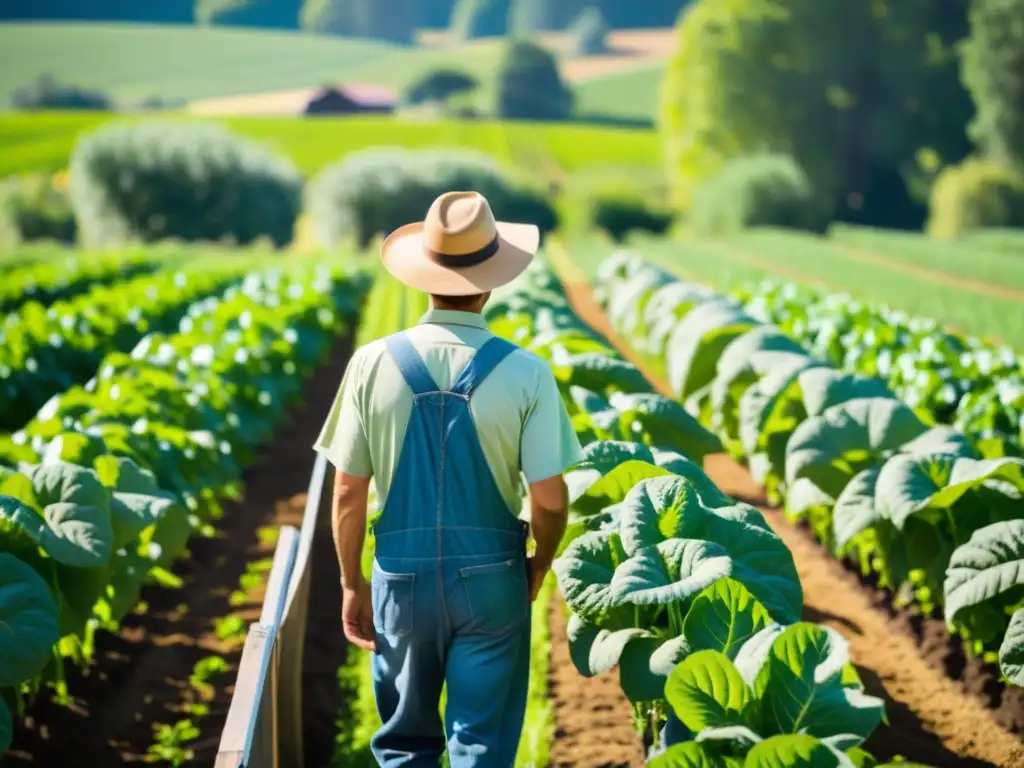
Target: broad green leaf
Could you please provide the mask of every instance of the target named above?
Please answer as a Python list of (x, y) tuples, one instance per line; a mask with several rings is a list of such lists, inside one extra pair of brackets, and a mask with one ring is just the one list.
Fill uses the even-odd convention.
[(747, 315), (736, 306), (718, 302), (709, 302), (696, 307), (682, 319), (671, 335), (666, 346), (666, 359), (669, 385), (676, 396), (684, 400), (695, 392), (709, 385), (715, 377), (718, 361), (726, 348), (733, 340), (758, 325), (757, 321)]
[(618, 439), (623, 436), (620, 430), (620, 414), (604, 397), (581, 387), (571, 386), (570, 395), (575, 404), (586, 416), (595, 433), (608, 439)]
[(899, 453), (910, 456), (925, 456), (935, 454), (943, 454), (960, 457), (976, 458), (977, 455), (972, 444), (965, 434), (956, 428), (942, 425), (930, 428), (918, 437), (900, 446)]
[(876, 501), (876, 489), (881, 468), (876, 466), (864, 470), (853, 477), (837, 498), (833, 510), (833, 529), (836, 547), (841, 550), (858, 534), (875, 526), (884, 516)]
[[(814, 368), (825, 368), (827, 364), (806, 355), (788, 358), (749, 387), (742, 395), (739, 405), (739, 434), (741, 443), (747, 453), (752, 453), (767, 446), (770, 433), (787, 429), (791, 430), (808, 416), (799, 384), (802, 373)], [(791, 412), (791, 417), (787, 418), (787, 411)]]
[(854, 474), (926, 431), (927, 427), (908, 406), (894, 399), (880, 398), (863, 398), (832, 406), (819, 416), (808, 419), (794, 431), (788, 442), (786, 456), (786, 482), (791, 485), (801, 478), (807, 478), (822, 491), (836, 498)]
[(107, 447), (101, 438), (78, 432), (66, 432), (59, 435), (48, 443), (41, 464), (69, 463), (92, 469), (97, 458), (107, 453)]
[(741, 754), (747, 751), (755, 744), (763, 740), (761, 736), (747, 726), (739, 725), (706, 727), (695, 737), (696, 743), (717, 743), (719, 748), (724, 745), (728, 745), (729, 750), (734, 754)]
[(675, 668), (666, 683), (665, 694), (677, 717), (690, 731), (699, 732), (705, 728), (750, 724), (745, 719), (744, 712), (754, 699), (753, 691), (749, 688), (727, 656), (716, 651), (706, 650), (693, 652)]
[(633, 702), (648, 702), (664, 699), (666, 681), (677, 665), (691, 652), (684, 636), (670, 638), (658, 637), (642, 637), (634, 639), (625, 646), (621, 654), (619, 667), (620, 685), (625, 695)]
[(894, 395), (882, 379), (838, 371), (830, 367), (816, 367), (801, 373), (799, 382), (802, 401), (809, 417), (817, 416), (834, 406), (854, 400), (879, 398), (890, 399)]
[(753, 747), (748, 754), (743, 764), (744, 768), (837, 768), (842, 765), (840, 756), (817, 738), (804, 734), (774, 736), (763, 741)]
[(556, 356), (551, 363), (556, 377), (570, 386), (577, 386), (606, 395), (612, 392), (652, 392), (653, 389), (640, 370), (630, 363), (610, 354), (592, 353), (585, 353), (577, 355)]
[(176, 496), (159, 488), (152, 473), (140, 467), (131, 459), (107, 456), (97, 461), (98, 470), (103, 469), (113, 491), (110, 508), (115, 537), (114, 549), (119, 549), (136, 538), (143, 531), (171, 512), (179, 504)]
[(740, 422), (739, 403), (746, 390), (772, 371), (806, 361), (806, 353), (796, 342), (773, 326), (761, 326), (751, 330), (732, 341), (726, 348), (718, 362), (716, 374), (709, 391), (710, 406), (719, 421), (721, 429), (733, 440), (740, 441)]
[(844, 670), (849, 663), (848, 644), (840, 634), (830, 628), (804, 622), (800, 622), (784, 630), (773, 642), (765, 665), (758, 674), (755, 687), (761, 706), (763, 734), (807, 733), (820, 738), (842, 734), (852, 734), (864, 739), (879, 725), (884, 712), (884, 704), (881, 699), (866, 695), (859, 687), (844, 685)]
[(607, 309), (609, 319), (614, 327), (628, 334), (634, 332), (638, 323), (642, 320), (644, 306), (655, 290), (661, 286), (675, 282), (675, 278), (662, 269), (646, 267), (639, 269), (619, 285), (617, 289), (610, 297)]
[(708, 587), (695, 598), (684, 621), (684, 634), (693, 650), (716, 650), (732, 659), (744, 643), (771, 623), (770, 615), (743, 584), (731, 578), (721, 578)]
[(651, 633), (645, 629), (634, 627), (612, 631), (600, 628), (586, 622), (577, 615), (573, 613), (568, 619), (567, 632), (571, 660), (581, 675), (588, 677), (603, 673), (618, 665), (622, 654), (627, 644), (638, 638), (651, 637)]
[(725, 763), (719, 758), (706, 752), (703, 747), (694, 741), (670, 746), (665, 752), (655, 757), (647, 763), (648, 768), (725, 768)]
[(1019, 609), (1013, 613), (999, 650), (999, 662), (1002, 673), (1013, 685), (1024, 686), (1024, 609)]
[(706, 429), (676, 401), (657, 394), (629, 394), (617, 393), (611, 396), (610, 404), (619, 414), (622, 433), (633, 440), (654, 446), (669, 447), (699, 465), (706, 455), (720, 451), (722, 446), (718, 438)]
[(44, 508), (57, 503), (105, 508), (109, 501), (109, 495), (93, 470), (68, 463), (55, 463), (28, 468), (25, 473), (32, 482), (35, 493), (40, 505)]
[(627, 558), (618, 534), (603, 532), (590, 532), (575, 540), (553, 564), (559, 587), (569, 608), (584, 620), (609, 629), (618, 629), (630, 626), (634, 612), (632, 606), (625, 603), (612, 587), (612, 582), (615, 571)]
[(734, 664), (747, 684), (753, 687), (761, 671), (765, 667), (774, 642), (786, 628), (778, 623), (772, 623), (756, 633), (744, 643), (734, 657)]
[(93, 471), (70, 464), (54, 464), (31, 467), (26, 472), (43, 514), (10, 496), (0, 496), (0, 516), (37, 542), (48, 555), (61, 564), (83, 568), (99, 567), (107, 563), (113, 550), (114, 539), (109, 510), (109, 493), (100, 483)]
[(642, 481), (631, 490), (622, 504), (620, 515), (620, 530), (625, 551), (631, 555), (670, 539), (695, 539), (714, 543), (723, 547), (734, 562), (731, 571), (732, 577), (744, 583), (777, 620), (789, 622), (799, 618), (802, 604), (802, 593), (791, 552), (767, 525), (759, 513), (748, 505), (739, 504), (729, 507), (710, 508), (702, 504), (691, 483), (680, 477), (662, 477)]
[(708, 503), (719, 504), (728, 501), (700, 467), (679, 454), (650, 447), (637, 443), (621, 441), (596, 441), (584, 447), (583, 458), (566, 475), (570, 503), (575, 513), (581, 516), (595, 515), (607, 506), (623, 501), (631, 489), (644, 479), (675, 474), (688, 478), (694, 483)]
[(50, 658), (52, 646), (60, 640), (60, 630), (58, 616), (58, 604), (50, 587), (34, 569), (10, 553), (0, 552), (0, 688), (9, 688), (31, 679), (43, 669)]
[(715, 543), (696, 540), (670, 539), (635, 553), (616, 570), (611, 584), (616, 600), (637, 605), (666, 605), (683, 602), (731, 572), (732, 560), (724, 548)]
[(985, 484), (1000, 481), (1016, 491), (1018, 500), (1024, 489), (1024, 459), (1009, 458), (980, 460), (940, 454), (916, 457), (897, 455), (889, 459), (881, 469), (877, 487), (877, 503), (884, 514), (901, 530), (911, 516), (927, 509), (937, 510), (950, 508), (963, 496)]
[(951, 625), (961, 611), (993, 601), (1003, 594), (1024, 584), (1024, 519), (1016, 519), (989, 525), (974, 532), (968, 542), (960, 546), (954, 551), (947, 569), (944, 587), (944, 607), (946, 623)]

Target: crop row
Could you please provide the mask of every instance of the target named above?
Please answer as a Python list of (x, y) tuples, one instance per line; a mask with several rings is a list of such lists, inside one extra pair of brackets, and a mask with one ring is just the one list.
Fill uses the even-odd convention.
[[(882, 378), (837, 370), (826, 357), (815, 356), (783, 329), (763, 322), (742, 303), (699, 285), (684, 283), (631, 254), (617, 254), (602, 264), (598, 294), (614, 325), (654, 364), (660, 366), (686, 409), (717, 434), (731, 455), (748, 463), (753, 474), (775, 498), (784, 498), (788, 518), (808, 521), (817, 538), (835, 555), (856, 557), (865, 573), (876, 571), (883, 585), (918, 603), (925, 615), (941, 609), (949, 628), (968, 640), (973, 653), (999, 659), (1004, 673), (1013, 684), (1024, 684), (1024, 610), (1020, 610), (1024, 586), (1024, 460), (1015, 457), (983, 458), (979, 446), (954, 427), (937, 425), (922, 407), (916, 411), (899, 399)], [(845, 355), (856, 355), (857, 337), (833, 332), (830, 338)], [(836, 312), (835, 324), (857, 325)]]
[(77, 383), (83, 383), (95, 373), (100, 362), (109, 352), (130, 350), (146, 333), (172, 331), (196, 302), (241, 281), (249, 267), (237, 258), (220, 261), (206, 261), (162, 270), (112, 285), (98, 285), (71, 300), (60, 300), (46, 308), (35, 302), (28, 302), (7, 316), (0, 328), (0, 429), (9, 431), (19, 428), (52, 396)]
[(64, 688), (64, 659), (89, 659), (97, 629), (113, 629), (136, 604), (143, 584), (169, 576), (165, 569), (183, 552), (192, 533), (206, 534), (222, 512), (221, 502), (238, 494), (242, 467), (272, 432), (301, 391), (301, 382), (325, 357), (335, 337), (358, 310), (366, 279), (338, 269), (294, 265), (253, 273), (221, 295), (191, 304), (176, 333), (146, 335), (130, 353), (114, 352), (105, 357), (94, 379), (53, 398), (0, 452), (0, 622), (9, 630), (0, 637), (0, 753), (9, 745), (13, 718), (46, 683)]
[(975, 441), (985, 456), (1021, 455), (1024, 448), (1024, 360), (1008, 346), (992, 346), (975, 337), (965, 336), (942, 328), (935, 321), (909, 317), (905, 313), (870, 306), (844, 295), (826, 294), (790, 283), (769, 282), (733, 292), (748, 314), (761, 322), (776, 325), (805, 347), (839, 369), (879, 377), (908, 405), (941, 423), (954, 425)]
[(881, 304), (914, 315), (939, 319), (949, 327), (982, 337), (995, 336), (1018, 349), (1024, 349), (1024, 303), (1014, 297), (972, 290), (954, 277), (943, 279), (899, 270), (884, 259), (863, 258), (846, 252), (830, 240), (800, 233), (755, 229), (724, 241), (675, 241), (648, 239), (637, 243), (646, 257), (685, 279), (706, 282), (725, 291), (744, 281), (776, 280), (781, 276), (801, 284), (836, 293), (848, 293), (869, 304)]
[(69, 255), (65, 252), (56, 252), (46, 261), (36, 261), (4, 271), (0, 285), (0, 312), (8, 312), (30, 301), (45, 305), (61, 299), (73, 297), (95, 285), (109, 284), (125, 278), (156, 270), (160, 265), (160, 261), (143, 251), (91, 254), (85, 256)]
[(883, 702), (865, 694), (841, 635), (829, 628), (801, 621), (802, 591), (791, 554), (756, 509), (725, 496), (700, 468), (700, 457), (719, 449), (719, 440), (674, 400), (654, 393), (642, 374), (573, 314), (559, 280), (540, 262), (511, 286), (496, 293), (486, 312), (491, 330), (549, 361), (584, 448), (584, 459), (567, 473), (571, 507), (569, 530), (553, 569), (571, 615), (568, 630), (571, 659), (579, 672), (587, 677), (618, 669), (620, 683), (641, 721), (665, 724), (652, 766), (834, 766), (875, 765), (860, 745), (883, 719)]

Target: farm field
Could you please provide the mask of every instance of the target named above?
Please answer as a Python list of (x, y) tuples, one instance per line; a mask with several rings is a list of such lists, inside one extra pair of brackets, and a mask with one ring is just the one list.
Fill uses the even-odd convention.
[(577, 109), (584, 114), (596, 114), (636, 120), (648, 120), (653, 123), (657, 118), (659, 88), (664, 68), (663, 63), (651, 64), (640, 63), (628, 69), (608, 74), (596, 79), (579, 82), (575, 87), (577, 98)]
[[(39, 554), (3, 538), (3, 566), (37, 595), (40, 630), (17, 647), (22, 675), (30, 663), (44, 692), (17, 714), (10, 765), (103, 765), (146, 758), (212, 760), (231, 696), (229, 684), (248, 622), (255, 620), (277, 527), (301, 520), (312, 459), (311, 445), (339, 383), (351, 347), (413, 323), (425, 301), (377, 270), (354, 269), (355, 257), (274, 260), (255, 252), (229, 267), (216, 249), (183, 249), (171, 269), (213, 276), (178, 297), (188, 309), (123, 347), (98, 345), (73, 379), (0, 445), (2, 516), (42, 546)], [(766, 642), (783, 656), (788, 643), (825, 648), (831, 669), (801, 694), (792, 687), (797, 668), (771, 666), (772, 681), (756, 693), (767, 705), (793, 695), (834, 703), (811, 708), (822, 723), (813, 736), (796, 736), (797, 721), (744, 720), (774, 748), (804, 742), (820, 750), (831, 718), (857, 716), (853, 738), (842, 748), (860, 760), (865, 749), (881, 761), (900, 755), (932, 765), (1009, 765), (1019, 758), (1022, 702), (1009, 687), (994, 695), (964, 688), (932, 667), (905, 619), (785, 518), (740, 464), (733, 433), (685, 410), (674, 387), (677, 369), (625, 345), (629, 303), (617, 301), (617, 274), (602, 267), (597, 304), (556, 242), (547, 252), (563, 283), (542, 259), (514, 284), (495, 294), (485, 313), (492, 330), (550, 360), (587, 453), (568, 478), (573, 506), (569, 532), (544, 598), (534, 606), (533, 684), (519, 765), (643, 765), (645, 750), (671, 707), (691, 736), (664, 733), (680, 750), (701, 750), (691, 737), (708, 726), (689, 712), (685, 690), (654, 707), (669, 681), (710, 668), (744, 672), (746, 642)], [(366, 686), (366, 656), (348, 651), (337, 626), (336, 568), (329, 539), (320, 545), (306, 641), (306, 748), (322, 764), (363, 765), (374, 713)], [(22, 522), (54, 502), (45, 493), (53, 472), (108, 499), (87, 518), (93, 544), (77, 549)], [(592, 581), (601, 553), (621, 547), (620, 559), (601, 581)], [(992, 670), (967, 658), (967, 669), (991, 691)], [(723, 646), (716, 621), (746, 628)], [(607, 613), (586, 598), (596, 588), (607, 589)], [(128, 291), (147, 275), (125, 276), (109, 288)], [(66, 300), (83, 302), (106, 286), (84, 287)], [(67, 686), (64, 702), (51, 700), (45, 682)], [(665, 585), (629, 580), (651, 567)], [(60, 602), (48, 603), (47, 583), (61, 586)], [(676, 493), (679, 506), (651, 500)], [(696, 683), (692, 696), (716, 696)], [(677, 564), (675, 547), (691, 553)], [(944, 663), (957, 662), (953, 644)], [(16, 628), (21, 615), (2, 618)], [(136, 516), (124, 514), (130, 496)]]
[[(910, 579), (894, 604), (919, 616), (933, 616), (942, 602), (942, 576), (947, 561), (932, 563), (938, 550), (953, 561), (945, 583), (945, 622), (962, 633), (979, 658), (967, 661), (970, 678), (985, 674), (979, 657), (995, 660), (1001, 637), (995, 626), (1005, 627), (1010, 614), (983, 631), (974, 623), (970, 633), (963, 624), (976, 603), (963, 602), (957, 587), (961, 562), (971, 547), (982, 548), (985, 535), (1005, 538), (1018, 521), (1012, 489), (1000, 517), (998, 501), (974, 495), (964, 470), (969, 463), (980, 477), (1003, 466), (1018, 474), (1024, 466), (1018, 459), (980, 460), (960, 433), (928, 428), (909, 415), (900, 428), (895, 412), (903, 407), (877, 378), (837, 378), (830, 399), (816, 405), (810, 378), (800, 378), (810, 415), (797, 416), (788, 423), (756, 422), (754, 402), (774, 407), (765, 397), (790, 381), (772, 369), (793, 360), (791, 377), (797, 376), (796, 360), (804, 353), (791, 339), (743, 314), (743, 304), (725, 304), (706, 288), (675, 281), (658, 268), (617, 256), (604, 264), (595, 284), (614, 325), (626, 335), (635, 354), (666, 376), (663, 387), (686, 402), (688, 409), (718, 433), (731, 456), (749, 465), (758, 485), (767, 484), (770, 496), (786, 498), (785, 518), (808, 527), (826, 550), (849, 557), (847, 583), (866, 576), (871, 589), (887, 586), (894, 593)], [(862, 450), (825, 434), (826, 427), (851, 429), (873, 409), (876, 424), (885, 420), (887, 430), (905, 429), (916, 447), (885, 462), (884, 441), (901, 441), (896, 431), (876, 433), (857, 459), (836, 475), (813, 469), (833, 460), (828, 455)], [(960, 481), (935, 479), (935, 491), (922, 490), (913, 512), (883, 484), (910, 480), (894, 473), (897, 465), (915, 460), (927, 465), (930, 450), (961, 463)], [(928, 555), (898, 543), (902, 536), (922, 536), (929, 509), (949, 508), (951, 515), (962, 515), (979, 502), (991, 506), (994, 517), (974, 520), (970, 527), (950, 530), (937, 521)], [(943, 666), (959, 647), (957, 640), (944, 649), (936, 639), (944, 631), (941, 606), (937, 616), (911, 632)], [(997, 709), (1002, 722), (1018, 728), (1019, 690), (1010, 688), (986, 704)], [(1013, 623), (998, 655), (1005, 665), (1012, 654)], [(966, 483), (940, 503), (942, 484)], [(888, 536), (870, 534), (886, 525), (896, 525)], [(817, 439), (820, 451), (811, 459), (811, 446), (807, 441)], [(830, 605), (851, 605), (849, 601), (834, 596)], [(871, 508), (874, 516), (857, 518), (856, 504), (864, 515)], [(806, 535), (796, 532), (784, 537), (792, 542)], [(894, 409), (893, 416), (881, 417), (885, 408)], [(828, 373), (828, 367), (817, 369), (819, 377)], [(876, 477), (879, 495), (872, 499)], [(784, 527), (782, 514), (773, 516)]]
[[(218, 122), (241, 135), (259, 141), (291, 159), (303, 174), (311, 175), (350, 152), (380, 146), (397, 146), (413, 149), (437, 147), (461, 147), (488, 152), (504, 164), (514, 165), (524, 158), (529, 167), (539, 162), (549, 163), (568, 173), (596, 165), (658, 165), (659, 150), (655, 133), (646, 130), (590, 126), (525, 123), (402, 120), (386, 116), (361, 116), (355, 117), (303, 119), (285, 118), (219, 118)], [(65, 168), (76, 140), (81, 134), (113, 120), (134, 118), (110, 115), (57, 113), (36, 115), (0, 114), (0, 141), (7, 148), (0, 159), (0, 176), (43, 170), (53, 172)]]
[(138, 101), (155, 96), (170, 100), (192, 101), (205, 98), (315, 86), (325, 82), (357, 82), (401, 88), (434, 66), (459, 63), (484, 76), (495, 69), (502, 44), (496, 40), (472, 44), (454, 51), (404, 47), (384, 42), (290, 32), (163, 25), (117, 24), (0, 23), (0, 103), (9, 104), (12, 93), (43, 75), (102, 91), (123, 101)]
[[(903, 270), (898, 257), (886, 262), (844, 252), (838, 240), (776, 230), (754, 231), (724, 241), (691, 239), (676, 241), (661, 239), (638, 239), (633, 246), (646, 257), (685, 278), (705, 282), (725, 290), (746, 282), (783, 279), (828, 293), (844, 293), (861, 300), (937, 321), (942, 325), (984, 338), (998, 339), (1018, 349), (1024, 349), (1024, 289), (1014, 284), (1020, 277), (1019, 258), (979, 247), (980, 261), (991, 266), (991, 283), (978, 278), (968, 284), (953, 271), (964, 266), (939, 268), (944, 263), (941, 255), (935, 259), (935, 266), (928, 274)], [(581, 268), (592, 274), (602, 254), (608, 254), (610, 246), (595, 240), (589, 242), (579, 258)], [(922, 236), (907, 238), (920, 252), (934, 247), (942, 255), (944, 244), (933, 245)]]

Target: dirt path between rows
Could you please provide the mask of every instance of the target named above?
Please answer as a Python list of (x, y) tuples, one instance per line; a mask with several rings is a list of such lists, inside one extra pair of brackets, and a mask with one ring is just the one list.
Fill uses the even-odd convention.
[[(870, 694), (885, 698), (889, 724), (880, 726), (865, 747), (881, 760), (898, 755), (941, 768), (948, 766), (1024, 766), (1024, 748), (1016, 737), (999, 726), (981, 704), (964, 694), (957, 683), (927, 664), (902, 626), (874, 606), (864, 588), (839, 562), (828, 556), (806, 532), (786, 522), (779, 510), (765, 508), (763, 491), (752, 479), (747, 471), (721, 454), (707, 459), (706, 470), (719, 487), (730, 496), (755, 504), (792, 552), (804, 591), (804, 619), (835, 627), (849, 640), (852, 657)], [(623, 356), (637, 364), (663, 393), (671, 395), (665, 380), (649, 372), (615, 333), (584, 282), (566, 282), (570, 302), (579, 316), (616, 345)]]
[(857, 261), (879, 265), (889, 269), (941, 285), (993, 297), (1024, 301), (1024, 290), (1007, 287), (969, 277), (950, 274), (942, 271), (900, 261), (844, 243), (828, 242), (827, 246)]
[(619, 684), (617, 671), (590, 678), (582, 676), (572, 664), (566, 631), (567, 619), (563, 600), (557, 590), (550, 601), (549, 620), (551, 647), (548, 687), (555, 718), (555, 735), (549, 753), (549, 763), (552, 768), (638, 768), (645, 764), (642, 743), (632, 726), (632, 709)]
[[(16, 730), (12, 749), (1, 762), (4, 768), (29, 765), (44, 768), (90, 768), (154, 762), (145, 753), (154, 740), (154, 723), (172, 724), (189, 716), (182, 709), (188, 703), (205, 703), (210, 713), (195, 720), (202, 734), (187, 745), (195, 753), (190, 765), (213, 765), (241, 656), (241, 646), (219, 640), (214, 630), (216, 620), (235, 612), (248, 623), (259, 618), (263, 595), (263, 585), (247, 590), (245, 605), (234, 606), (228, 601), (248, 563), (272, 557), (275, 543), (265, 532), (285, 524), (300, 526), (314, 457), (312, 446), (335, 395), (352, 348), (350, 338), (336, 343), (329, 361), (305, 385), (305, 402), (293, 411), (255, 463), (244, 473), (245, 495), (241, 502), (228, 504), (214, 539), (194, 539), (190, 544), (191, 555), (176, 562), (172, 570), (184, 582), (180, 588), (146, 587), (141, 598), (147, 610), (126, 616), (119, 634), (101, 633), (96, 637), (96, 663), (86, 671), (69, 670), (69, 688), (75, 702), (63, 708), (42, 695)], [(340, 597), (315, 592), (310, 599), (311, 628), (304, 655), (304, 726), (310, 766), (329, 765), (339, 690), (336, 673), (345, 656), (339, 616)], [(212, 686), (201, 695), (188, 681), (197, 661), (212, 654), (222, 655), (232, 667), (212, 681)], [(314, 553), (314, 568), (331, 566), (331, 558)], [(339, 593), (336, 576), (318, 582)]]

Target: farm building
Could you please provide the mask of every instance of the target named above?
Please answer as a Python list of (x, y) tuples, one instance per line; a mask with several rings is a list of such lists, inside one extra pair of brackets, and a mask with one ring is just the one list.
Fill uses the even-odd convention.
[(352, 83), (348, 84), (329, 84), (318, 87), (246, 94), (206, 99), (193, 102), (189, 105), (189, 111), (193, 114), (208, 116), (247, 115), (254, 116), (296, 116), (338, 114), (392, 113), (395, 109), (398, 101), (395, 93), (389, 88), (367, 84)]

